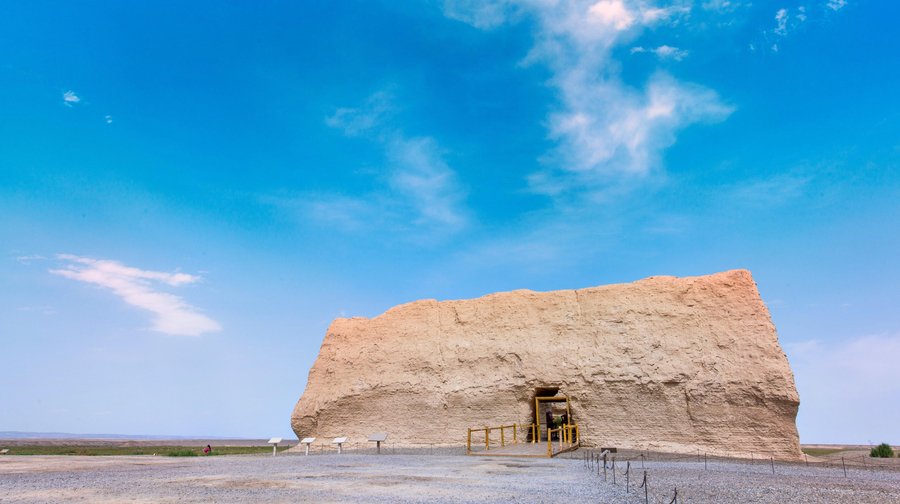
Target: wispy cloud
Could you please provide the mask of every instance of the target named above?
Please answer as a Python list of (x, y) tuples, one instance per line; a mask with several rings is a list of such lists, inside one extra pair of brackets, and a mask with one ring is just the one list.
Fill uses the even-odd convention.
[(502, 24), (518, 11), (516, 3), (502, 0), (496, 1), (486, 0), (444, 0), (443, 11), (447, 17), (459, 20), (482, 29), (488, 29)]
[[(527, 178), (536, 192), (555, 195), (588, 189), (624, 178), (643, 177), (660, 164), (662, 151), (673, 143), (679, 130), (698, 122), (724, 120), (734, 109), (722, 103), (715, 92), (694, 84), (686, 84), (664, 74), (656, 74), (640, 89), (631, 88), (619, 79), (612, 55), (615, 47), (633, 40), (645, 28), (665, 24), (675, 25), (690, 14), (691, 2), (676, 2), (663, 8), (644, 2), (619, 0), (548, 2), (535, 2), (527, 0), (498, 0), (484, 3), (445, 2), (445, 14), (479, 27), (500, 25), (506, 19), (526, 13), (535, 21), (534, 44), (522, 64), (543, 64), (553, 72), (549, 84), (557, 90), (559, 105), (551, 112), (547, 121), (549, 137), (557, 142), (556, 148), (541, 159), (548, 168)], [(687, 53), (675, 48), (663, 46), (652, 51), (662, 58), (683, 58)]]
[(782, 8), (776, 13), (775, 17), (777, 25), (774, 31), (776, 34), (785, 35), (787, 30), (787, 19), (788, 21), (787, 13), (787, 9)]
[(796, 9), (796, 11), (792, 12), (785, 8), (778, 10), (775, 15), (776, 26), (773, 31), (775, 34), (783, 37), (800, 26), (803, 22), (807, 20), (807, 15), (806, 8), (802, 6)]
[(340, 129), (348, 136), (353, 137), (370, 133), (374, 130), (383, 126), (386, 119), (394, 113), (395, 109), (392, 103), (393, 99), (390, 93), (383, 91), (379, 91), (370, 96), (362, 107), (356, 108), (338, 108), (333, 115), (325, 118), (325, 123), (329, 126)]
[(388, 149), (389, 157), (395, 167), (390, 182), (395, 191), (405, 196), (418, 212), (417, 224), (437, 223), (455, 229), (465, 224), (466, 219), (462, 210), (462, 205), (465, 194), (458, 183), (456, 174), (443, 159), (443, 151), (432, 137), (422, 137), (408, 138), (398, 137), (392, 141)]
[(701, 6), (704, 10), (722, 12), (731, 12), (745, 4), (741, 2), (726, 0), (709, 0), (711, 1), (701, 3)]
[(46, 306), (42, 307), (21, 307), (16, 310), (26, 312), (41, 312), (46, 315), (51, 315), (56, 313), (55, 309), (50, 306)]
[(724, 187), (718, 188), (718, 192), (733, 202), (769, 207), (780, 205), (801, 197), (814, 177), (800, 173), (791, 172), (778, 174), (769, 178), (750, 180)]
[(663, 45), (656, 48), (645, 49), (644, 47), (639, 46), (631, 49), (631, 53), (644, 53), (648, 52), (653, 53), (660, 59), (673, 59), (679, 62), (689, 55), (689, 51), (683, 50), (676, 47), (671, 47), (667, 45)]
[(337, 193), (326, 193), (305, 192), (289, 194), (264, 195), (259, 198), (263, 204), (270, 205), (303, 221), (311, 221), (325, 228), (334, 229), (355, 234), (359, 234), (374, 230), (382, 230), (400, 218), (392, 208), (391, 200), (373, 195), (352, 197)]
[(388, 124), (396, 110), (390, 94), (385, 92), (374, 93), (360, 108), (341, 108), (325, 119), (327, 125), (342, 130), (345, 135), (352, 137), (366, 137), (382, 146), (388, 167), (387, 188), (379, 193), (355, 197), (328, 195), (313, 198), (300, 205), (320, 220), (342, 223), (351, 229), (359, 228), (359, 219), (384, 219), (399, 225), (439, 228), (444, 231), (458, 231), (468, 223), (464, 203), (466, 192), (459, 182), (455, 171), (450, 168), (444, 158), (446, 153), (435, 139), (429, 136), (408, 137), (403, 131)]
[(64, 104), (70, 107), (74, 104), (78, 103), (82, 100), (72, 91), (70, 90), (63, 93)]
[(839, 10), (848, 4), (847, 0), (829, 0), (814, 7), (806, 6), (801, 6), (790, 8), (781, 8), (774, 12), (774, 27), (769, 27), (761, 31), (757, 37), (756, 44), (751, 43), (751, 47), (771, 47), (772, 51), (777, 53), (784, 48), (785, 39), (791, 36), (794, 31), (802, 29), (806, 25), (822, 24), (829, 14)]
[(18, 256), (13, 259), (23, 264), (29, 264), (33, 261), (46, 259), (46, 257), (39, 255), (32, 255), (28, 256)]
[(221, 325), (199, 312), (192, 306), (184, 302), (181, 297), (154, 290), (152, 281), (176, 287), (200, 282), (200, 277), (182, 273), (173, 273), (150, 271), (126, 266), (117, 261), (93, 259), (60, 253), (57, 258), (70, 263), (63, 269), (50, 269), (51, 273), (100, 286), (111, 290), (127, 303), (151, 311), (156, 315), (152, 330), (174, 335), (198, 336), (202, 333), (220, 331)]
[(113, 118), (110, 116), (108, 114), (105, 118), (106, 122), (109, 124), (113, 122)]

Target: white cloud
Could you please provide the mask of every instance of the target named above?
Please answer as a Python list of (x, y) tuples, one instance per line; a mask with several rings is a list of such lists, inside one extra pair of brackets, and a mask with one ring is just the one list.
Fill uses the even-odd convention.
[(806, 10), (803, 6), (798, 8), (799, 14), (792, 15), (788, 9), (783, 8), (777, 11), (775, 15), (776, 25), (775, 29), (773, 30), (776, 35), (782, 36), (786, 36), (788, 33), (797, 28), (807, 19)]
[[(359, 198), (337, 196), (316, 197), (313, 205), (301, 205), (313, 215), (334, 221), (345, 223), (348, 229), (358, 228), (359, 218), (371, 219), (377, 214), (384, 214), (386, 220), (421, 226), (434, 226), (446, 231), (460, 230), (467, 222), (464, 206), (465, 191), (458, 182), (456, 174), (444, 160), (445, 153), (434, 138), (426, 136), (409, 138), (401, 131), (385, 124), (396, 110), (388, 93), (380, 92), (372, 95), (363, 108), (341, 108), (325, 120), (327, 125), (340, 129), (348, 136), (368, 136), (383, 146), (389, 166), (387, 181), (392, 194), (370, 195)], [(336, 212), (332, 218), (325, 214), (329, 211)]]
[(802, 196), (808, 188), (814, 177), (795, 172), (779, 174), (767, 179), (759, 179), (746, 181), (738, 184), (718, 188), (717, 192), (729, 200), (727, 204), (740, 203), (769, 208), (785, 204)]
[(787, 10), (782, 8), (777, 12), (775, 17), (777, 24), (776, 28), (774, 30), (776, 34), (785, 35), (787, 28)]
[(672, 5), (664, 8), (650, 8), (642, 7), (640, 11), (641, 17), (645, 24), (650, 25), (681, 16), (689, 15), (691, 9), (690, 6), (676, 5)]
[(261, 198), (262, 202), (276, 207), (290, 213), (295, 213), (304, 220), (309, 219), (328, 228), (335, 228), (348, 232), (358, 233), (370, 229), (382, 226), (390, 212), (387, 201), (380, 201), (374, 198), (350, 197), (338, 194), (303, 193), (289, 196), (265, 196)]
[(678, 49), (680, 48), (664, 45), (653, 49), (646, 49), (639, 46), (631, 49), (631, 54), (638, 53), (651, 52), (661, 59), (674, 59), (679, 62), (689, 55), (689, 51)]
[(364, 107), (360, 108), (339, 108), (333, 115), (326, 118), (325, 122), (329, 126), (343, 130), (344, 134), (352, 137), (361, 135), (371, 131), (382, 124), (394, 111), (391, 94), (384, 92), (377, 92), (368, 98)]
[(107, 115), (105, 118), (106, 122), (109, 124), (113, 122), (113, 120), (111, 116)]
[(728, 0), (711, 0), (701, 4), (702, 8), (709, 11), (728, 12), (734, 11), (738, 7), (742, 6), (742, 2), (735, 2)]
[(46, 315), (51, 315), (56, 313), (55, 309), (50, 306), (46, 306), (42, 307), (21, 307), (16, 310), (26, 312), (41, 312)]
[(73, 91), (69, 90), (63, 94), (64, 104), (70, 107), (75, 103), (79, 103), (81, 100)]
[[(783, 345), (792, 367), (801, 401), (798, 423), (802, 442), (811, 443), (822, 442), (864, 444), (867, 439), (888, 440), (891, 435), (896, 435), (895, 420), (900, 414), (900, 340), (900, 335), (881, 334), (834, 342), (825, 342), (813, 340)], [(827, 417), (833, 421), (822, 422)]]
[(41, 260), (46, 259), (44, 256), (36, 255), (33, 255), (29, 256), (19, 256), (15, 257), (15, 260), (23, 264), (30, 264), (31, 261), (37, 260)]
[[(660, 164), (662, 150), (671, 145), (678, 131), (696, 122), (723, 120), (733, 109), (721, 103), (717, 94), (700, 86), (681, 83), (670, 77), (656, 75), (639, 90), (626, 85), (617, 77), (618, 70), (612, 56), (615, 47), (633, 40), (645, 27), (663, 23), (675, 24), (690, 13), (690, 2), (676, 2), (664, 7), (642, 1), (619, 0), (547, 2), (534, 0), (509, 0), (486, 3), (504, 6), (490, 12), (525, 13), (534, 18), (534, 45), (522, 64), (544, 64), (552, 73), (549, 84), (557, 90), (558, 104), (550, 114), (547, 123), (549, 137), (557, 142), (557, 147), (541, 159), (548, 168), (527, 178), (535, 190), (547, 194), (585, 190), (585, 183), (602, 184), (633, 175), (644, 176)], [(502, 22), (498, 15), (489, 21), (479, 18), (481, 11), (471, 10), (462, 15), (460, 2), (453, 2), (456, 19), (466, 20), (476, 26), (496, 25)], [(652, 50), (660, 58), (683, 59), (688, 52), (666, 46)], [(639, 47), (635, 52), (647, 51)]]
[[(560, 84), (569, 110), (551, 115), (549, 122), (550, 136), (559, 142), (557, 163), (567, 172), (580, 172), (586, 175), (578, 178), (578, 186), (593, 178), (619, 174), (647, 175), (651, 167), (656, 165), (663, 149), (674, 143), (677, 130), (691, 123), (720, 120), (728, 116), (733, 109), (721, 104), (716, 92), (695, 85), (683, 84), (663, 73), (657, 73), (648, 83), (642, 92), (636, 92), (616, 82), (587, 82), (576, 80)], [(537, 192), (547, 192), (539, 186), (535, 186)]]
[(460, 227), (466, 222), (461, 210), (464, 193), (457, 182), (455, 173), (442, 158), (443, 152), (432, 137), (420, 137), (409, 139), (400, 137), (394, 140), (389, 147), (389, 157), (396, 167), (390, 181), (392, 188), (405, 195), (420, 215), (418, 223), (435, 223), (454, 228)]
[(826, 5), (827, 7), (832, 9), (832, 10), (836, 11), (847, 5), (847, 0), (828, 0), (827, 4)]
[(629, 28), (635, 21), (635, 15), (626, 8), (622, 0), (601, 0), (588, 8), (587, 15), (588, 21), (594, 23), (598, 22), (604, 24), (617, 30), (624, 30)]
[(680, 61), (687, 56), (689, 52), (685, 50), (681, 50), (676, 47), (672, 47), (664, 45), (652, 50), (659, 58), (664, 59), (670, 58), (675, 60)]
[(50, 270), (51, 273), (110, 289), (127, 303), (150, 311), (156, 314), (153, 330), (173, 335), (197, 336), (206, 332), (213, 332), (221, 330), (220, 325), (199, 312), (192, 306), (186, 303), (178, 296), (154, 290), (151, 281), (176, 287), (199, 282), (200, 277), (182, 273), (169, 273), (143, 270), (126, 266), (116, 261), (91, 259), (61, 253), (57, 258), (69, 262), (65, 269)]
[(443, 11), (445, 16), (470, 24), (479, 28), (485, 29), (500, 25), (505, 22), (511, 11), (514, 6), (509, 2), (502, 0), (490, 1), (492, 0), (445, 0), (443, 6)]

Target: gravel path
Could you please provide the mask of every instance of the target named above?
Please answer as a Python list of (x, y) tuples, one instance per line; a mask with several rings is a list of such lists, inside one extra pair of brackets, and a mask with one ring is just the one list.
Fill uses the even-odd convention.
[[(644, 490), (636, 487), (644, 476), (639, 461), (635, 466), (625, 493), (625, 477), (619, 472), (615, 484), (585, 467), (581, 459), (525, 459), (484, 457), (408, 455), (272, 456), (249, 455), (184, 458), (141, 456), (92, 457), (56, 456), (0, 456), (0, 503), (111, 502), (222, 502), (413, 503), (588, 503), (644, 503)], [(644, 464), (650, 481), (649, 502), (670, 502), (677, 485), (680, 502), (692, 504), (717, 503), (900, 503), (900, 472), (851, 470), (847, 479), (840, 470), (778, 465), (774, 476), (769, 467), (727, 463), (711, 463), (708, 470), (697, 462), (653, 462)]]

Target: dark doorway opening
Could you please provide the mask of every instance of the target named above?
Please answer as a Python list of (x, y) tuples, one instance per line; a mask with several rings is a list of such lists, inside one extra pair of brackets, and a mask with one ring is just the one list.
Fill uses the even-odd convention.
[[(532, 421), (536, 426), (536, 433), (537, 441), (547, 441), (547, 433), (549, 428), (553, 428), (554, 422), (558, 423), (564, 421), (570, 424), (572, 423), (568, 397), (564, 395), (559, 395), (559, 387), (541, 387), (535, 389), (531, 410), (532, 410)], [(532, 441), (530, 432), (528, 441)]]

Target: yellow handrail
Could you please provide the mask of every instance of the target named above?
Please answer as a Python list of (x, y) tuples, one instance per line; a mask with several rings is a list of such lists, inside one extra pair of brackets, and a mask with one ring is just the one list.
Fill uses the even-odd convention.
[(493, 429), (500, 429), (500, 434), (501, 446), (505, 446), (505, 429), (513, 428), (513, 443), (518, 443), (517, 432), (518, 428), (525, 427), (530, 427), (532, 430), (532, 442), (535, 442), (536, 431), (536, 427), (534, 424), (528, 425), (522, 425), (514, 423), (509, 425), (501, 425), (497, 427), (493, 427), (487, 426), (483, 428), (476, 429), (468, 428), (467, 435), (467, 454), (471, 454), (471, 443), (472, 433), (477, 432), (485, 432), (485, 449), (490, 451), (490, 431)]
[[(514, 423), (510, 425), (501, 425), (498, 427), (493, 427), (487, 426), (483, 428), (476, 429), (468, 428), (467, 437), (467, 454), (471, 454), (472, 432), (485, 432), (485, 450), (490, 450), (490, 431), (493, 429), (500, 429), (501, 433), (501, 446), (505, 446), (505, 435), (504, 430), (508, 428), (513, 428), (513, 442), (518, 444), (517, 437), (517, 429), (523, 427), (527, 428), (530, 427), (532, 432), (532, 443), (538, 443), (539, 426), (537, 424), (523, 425)], [(557, 433), (558, 437), (559, 451), (563, 451), (563, 444), (570, 445), (567, 449), (571, 449), (576, 442), (580, 441), (579, 424), (567, 424), (554, 429), (548, 428), (547, 432), (548, 436), (548, 456), (552, 456), (553, 452), (552, 447), (552, 434)]]

